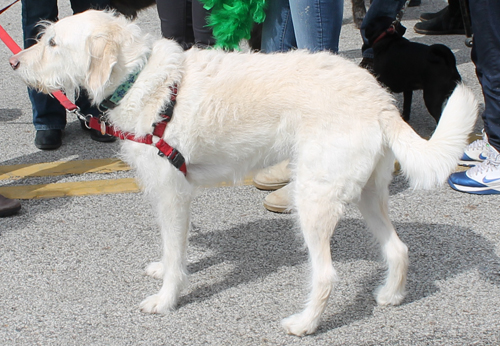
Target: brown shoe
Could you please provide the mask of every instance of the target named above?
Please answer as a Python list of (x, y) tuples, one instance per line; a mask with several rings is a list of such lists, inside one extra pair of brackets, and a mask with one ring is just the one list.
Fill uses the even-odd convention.
[(15, 214), (21, 209), (21, 205), (19, 201), (17, 200), (7, 198), (2, 195), (0, 195), (0, 217), (4, 217), (9, 216)]
[(253, 180), (254, 184), (258, 189), (265, 190), (275, 190), (279, 189), (288, 184), (290, 180), (290, 169), (288, 168), (289, 160), (285, 160), (285, 161), (270, 167), (263, 169), (256, 174)]
[(293, 188), (293, 182), (271, 193), (265, 198), (264, 202), (264, 206), (267, 210), (278, 213), (290, 213), (292, 206), (291, 200), (292, 196), (290, 195)]

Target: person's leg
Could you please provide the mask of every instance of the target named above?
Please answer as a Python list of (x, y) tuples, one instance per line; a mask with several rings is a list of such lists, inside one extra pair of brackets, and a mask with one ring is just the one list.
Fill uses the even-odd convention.
[(474, 166), (465, 172), (453, 173), (448, 180), (449, 184), (453, 189), (463, 192), (478, 194), (500, 194), (500, 3), (496, 0), (470, 0), (470, 9), (472, 24), (474, 31), (472, 58), (476, 66), (476, 70), (483, 92), (485, 107), (482, 117), (484, 123), (485, 141), (485, 158), (483, 162), (479, 162)]
[[(289, 0), (274, 0), (269, 2), (266, 11), (266, 17), (263, 25), (261, 51), (266, 53), (281, 52), (285, 52), (297, 47)], [(288, 210), (290, 206), (290, 198), (288, 192), (291, 186), (285, 186), (290, 180), (291, 173), (288, 167), (288, 160), (262, 170), (254, 177), (254, 184), (260, 188), (264, 187), (268, 190), (280, 189), (268, 195), (264, 201), (264, 205), (268, 210), (276, 212), (284, 212)]]
[[(334, 53), (338, 52), (339, 39), (343, 14), (343, 0), (274, 0), (269, 3), (266, 13), (266, 18), (263, 25), (262, 40), (262, 51), (267, 52), (287, 51), (293, 48), (306, 49), (313, 51), (329, 50)], [(266, 186), (270, 189), (277, 188), (290, 181), (290, 171), (285, 161), (258, 173), (254, 179), (255, 185)], [(288, 185), (268, 195), (264, 202), (264, 206), (269, 210), (277, 212), (283, 212), (290, 209), (290, 196), (289, 191), (293, 190), (292, 186)]]
[(476, 67), (477, 75), (483, 90), (485, 109), (482, 115), (484, 123), (484, 128), (490, 144), (498, 151), (500, 151), (500, 2), (493, 0), (470, 0), (470, 7), (472, 23), (474, 29), (473, 57)]
[[(39, 33), (41, 28), (37, 23), (42, 20), (56, 21), (58, 16), (57, 0), (22, 0), (22, 21), (24, 44), (24, 48), (28, 48), (36, 43), (36, 39)], [(38, 92), (32, 89), (28, 89), (28, 93), (32, 104), (33, 116), (33, 123), (36, 130), (60, 130), (64, 129), (66, 122), (65, 110), (56, 99), (44, 94)]]
[(273, 0), (268, 3), (268, 7), (266, 11), (266, 18), (263, 24), (262, 35), (262, 40), (261, 51), (265, 53), (280, 52), (284, 52), (297, 47), (291, 15), (289, 0)]
[(194, 36), (194, 44), (205, 47), (209, 46), (213, 46), (215, 44), (215, 40), (213, 36), (211, 27), (207, 26), (207, 18), (210, 14), (210, 12), (204, 8), (202, 3), (198, 0), (192, 0), (192, 25)]
[(311, 51), (317, 51), (328, 50), (335, 53), (338, 51), (340, 33), (342, 25), (343, 11), (343, 0), (289, 0), (292, 19), (298, 49), (307, 49)]
[(166, 38), (173, 39), (186, 49), (188, 45), (186, 41), (186, 9), (187, 7), (186, 0), (157, 0), (157, 8), (161, 24), (161, 28), (162, 36)]

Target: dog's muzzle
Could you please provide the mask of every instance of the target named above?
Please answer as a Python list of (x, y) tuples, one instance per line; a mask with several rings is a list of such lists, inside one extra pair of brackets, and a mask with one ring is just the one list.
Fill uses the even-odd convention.
[(17, 56), (13, 56), (9, 58), (9, 62), (11, 67), (12, 67), (13, 70), (16, 70), (20, 65), (20, 61), (15, 57)]

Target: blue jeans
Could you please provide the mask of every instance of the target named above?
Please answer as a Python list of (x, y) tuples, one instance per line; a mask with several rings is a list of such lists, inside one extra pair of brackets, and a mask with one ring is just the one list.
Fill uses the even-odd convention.
[[(32, 89), (28, 89), (29, 98), (32, 104), (33, 116), (33, 123), (36, 130), (64, 129), (66, 125), (66, 112), (64, 108), (55, 98), (38, 92)], [(22, 0), (22, 22), (24, 42), (24, 47), (27, 48), (36, 43), (36, 38), (39, 32), (39, 28), (36, 24), (41, 20), (57, 21), (58, 17), (58, 13), (57, 0)], [(71, 5), (74, 13), (82, 12), (90, 8), (98, 8), (102, 9), (109, 5), (109, 0), (71, 0)], [(89, 114), (98, 115), (98, 109), (90, 106), (90, 101), (83, 90), (80, 96), (76, 103), (84, 114)]]
[(306, 49), (314, 51), (328, 50), (335, 53), (338, 52), (339, 38), (342, 24), (343, 12), (343, 0), (270, 0), (266, 12), (266, 18), (263, 25), (262, 38), (262, 51), (267, 53), (288, 51), (293, 48)]
[(381, 16), (386, 16), (395, 19), (397, 15), (400, 10), (405, 4), (406, 0), (374, 0), (371, 4), (369, 8), (363, 21), (360, 29), (363, 42), (362, 53), (363, 58), (369, 58), (373, 59), (373, 49), (369, 47), (368, 40), (365, 35), (365, 29), (371, 22), (374, 19)]
[(484, 124), (484, 129), (488, 137), (488, 141), (496, 150), (500, 152), (500, 2), (497, 0), (470, 0), (469, 4), (474, 35), (473, 39), (472, 58), (476, 66), (476, 72), (483, 91), (485, 107), (482, 117)]

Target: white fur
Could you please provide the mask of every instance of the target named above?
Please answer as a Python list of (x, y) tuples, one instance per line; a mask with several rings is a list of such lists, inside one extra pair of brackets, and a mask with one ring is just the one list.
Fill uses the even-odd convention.
[(325, 52), (312, 54), (305, 51), (294, 51), (284, 54), (228, 53), (218, 50), (191, 49), (185, 53), (174, 41), (162, 40), (153, 43), (142, 35), (136, 25), (108, 12), (89, 11), (48, 26), (39, 43), (13, 57), (20, 63), (16, 69), (27, 83), (46, 92), (62, 88), (69, 90), (84, 86), (97, 104), (110, 94), (133, 70), (142, 69), (137, 81), (116, 109), (108, 113), (109, 120), (117, 127), (141, 135), (151, 132), (153, 123), (170, 92), (169, 86), (178, 82), (179, 90), (173, 118), (163, 138), (185, 156), (188, 172), (186, 177), (158, 154), (154, 147), (127, 141), (123, 141), (123, 156), (137, 171), (138, 177), (154, 207), (160, 224), (163, 243), (163, 258), (147, 267), (147, 274), (164, 279), (159, 293), (146, 299), (141, 305), (143, 312), (164, 313), (174, 308), (186, 277), (186, 256), (190, 203), (196, 187), (226, 180), (238, 180), (253, 170), (290, 157), (293, 169), (293, 198), (299, 224), (309, 251), (312, 270), (311, 291), (304, 311), (282, 321), (287, 333), (298, 335), (313, 333), (317, 327), (337, 275), (332, 265), (329, 240), (347, 202), (357, 203), (371, 231), (379, 242), (388, 268), (385, 283), (375, 292), (378, 304), (399, 304), (404, 298), (408, 262), (407, 247), (399, 239), (388, 217), (388, 190), (396, 157), (414, 188), (430, 188), (443, 182), (456, 164), (477, 117), (477, 105), (469, 89), (459, 84), (449, 100), (435, 134), (427, 141), (418, 136), (401, 118), (390, 96), (367, 71), (340, 57)]

